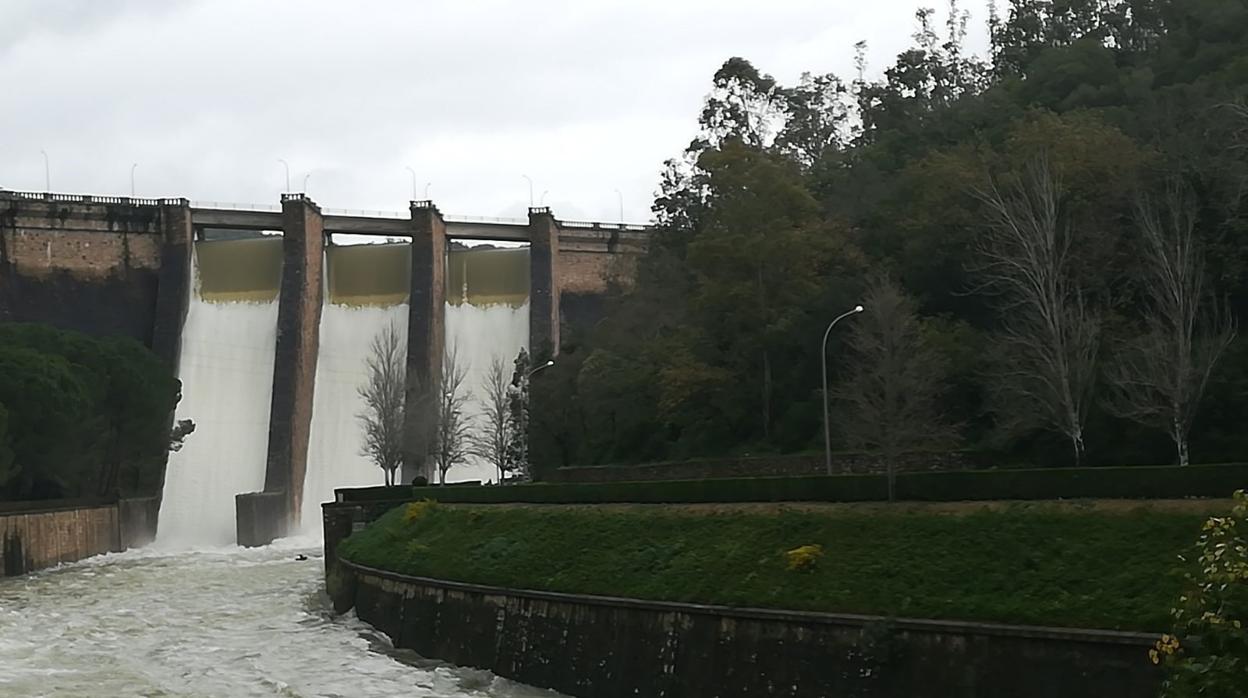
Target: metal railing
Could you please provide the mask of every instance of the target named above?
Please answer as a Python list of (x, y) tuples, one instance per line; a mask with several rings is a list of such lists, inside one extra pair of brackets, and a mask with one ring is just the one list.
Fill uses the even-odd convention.
[(651, 227), (643, 224), (625, 223), (616, 223), (585, 221), (579, 221), (559, 220), (560, 227), (571, 228), (598, 229), (607, 230), (617, 230), (643, 232), (649, 231)]
[(344, 209), (326, 208), (322, 210), (324, 214), (363, 217), (395, 219), (406, 219), (410, 217), (410, 213), (404, 212), (373, 210), (360, 210)]
[(281, 205), (246, 203), (204, 201), (191, 201), (190, 204), (192, 208), (211, 209), (236, 210), (261, 211), (281, 211)]
[(528, 225), (528, 220), (524, 218), (504, 217), (471, 216), (464, 215), (444, 215), (444, 221), (458, 223), (493, 223), (513, 225)]

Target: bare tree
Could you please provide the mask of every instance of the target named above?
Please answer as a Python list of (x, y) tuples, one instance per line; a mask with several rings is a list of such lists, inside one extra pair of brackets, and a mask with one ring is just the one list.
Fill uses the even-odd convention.
[(373, 338), (366, 361), (367, 381), (357, 389), (365, 404), (365, 409), (356, 416), (364, 432), (362, 453), (384, 471), (386, 486), (395, 485), (395, 471), (402, 465), (405, 404), (406, 341), (392, 322)]
[(893, 499), (896, 461), (903, 454), (920, 448), (947, 446), (955, 440), (955, 431), (944, 418), (939, 403), (947, 373), (946, 363), (925, 337), (915, 303), (891, 279), (880, 277), (872, 283), (864, 298), (866, 310), (851, 327), (848, 337), (847, 377), (836, 395), (841, 406), (841, 422), (848, 441), (852, 447), (879, 453), (884, 457), (888, 473), (889, 499)]
[(445, 484), (446, 474), (453, 465), (463, 462), (469, 456), (470, 437), (472, 425), (465, 408), (472, 396), (465, 385), (466, 369), (459, 361), (457, 347), (453, 345), (445, 351), (443, 358), (441, 391), (438, 397), (431, 456), (438, 473), (440, 483)]
[(495, 356), (488, 369), (485, 382), (484, 406), (481, 415), (484, 422), (471, 440), (471, 454), (493, 464), (497, 471), (498, 483), (502, 483), (507, 472), (511, 469), (508, 456), (508, 446), (512, 441), (509, 390), (510, 382), (505, 362), (501, 357)]
[(1197, 207), (1191, 192), (1172, 182), (1160, 201), (1142, 196), (1137, 202), (1135, 220), (1141, 248), (1144, 310), (1141, 335), (1125, 346), (1109, 374), (1114, 388), (1107, 406), (1117, 415), (1166, 431), (1174, 443), (1180, 465), (1190, 464), (1188, 435), (1214, 365), (1236, 335), (1233, 320), (1210, 303), (1202, 248), (1196, 235)]
[(1097, 376), (1101, 331), (1100, 313), (1090, 305), (1072, 270), (1072, 245), (1075, 232), (1061, 209), (1061, 182), (1045, 156), (1032, 160), (1004, 187), (994, 181), (987, 191), (978, 192), (988, 211), (988, 229), (978, 245), (982, 262), (977, 269), (986, 289), (998, 294), (1003, 303), (1004, 329), (1001, 338), (1001, 375), (995, 386), (1001, 425), (1008, 430), (1039, 428), (1057, 431), (1069, 439), (1076, 465), (1081, 462), (1085, 448), (1085, 422)]

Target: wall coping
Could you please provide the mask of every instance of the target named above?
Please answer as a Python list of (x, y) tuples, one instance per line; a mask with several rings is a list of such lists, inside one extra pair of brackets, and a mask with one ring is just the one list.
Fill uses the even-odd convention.
[(20, 500), (0, 502), (0, 517), (11, 515), (21, 515), (58, 512), (72, 510), (85, 509), (109, 508), (118, 506), (118, 499), (88, 499), (61, 499), (20, 501)]
[(836, 613), (712, 605), (508, 588), (407, 575), (355, 563), (338, 556), (338, 563), (358, 573), (398, 582), (463, 592), (593, 606), (623, 608), (664, 613), (677, 613), (733, 619), (757, 620), (807, 624), (861, 627), (878, 623), (887, 623), (896, 629), (923, 632), (1053, 640), (1083, 643), (1151, 647), (1158, 635), (1139, 632), (942, 620)]

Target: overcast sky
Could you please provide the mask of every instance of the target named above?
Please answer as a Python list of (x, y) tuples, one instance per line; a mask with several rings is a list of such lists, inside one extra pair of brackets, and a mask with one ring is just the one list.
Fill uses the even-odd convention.
[[(0, 0), (0, 188), (44, 190), (44, 149), (49, 155), (53, 191), (127, 196), (133, 162), (137, 196), (182, 196), (201, 201), (275, 203), (286, 186), (281, 158), (288, 162), (294, 191), (309, 177), (307, 191), (322, 207), (403, 211), (412, 195), (412, 166), (420, 199), (425, 189), (445, 214), (522, 217), (530, 200), (526, 174), (560, 219), (617, 220), (617, 189), (622, 192), (625, 220), (646, 221), (662, 161), (680, 152), (696, 131), (696, 118), (714, 72), (726, 58), (739, 54), (786, 83), (805, 70), (853, 76), (853, 43), (868, 40), (871, 72), (878, 73), (909, 43), (916, 7), (945, 2), (905, 0), (525, 0), (393, 1), (119, 0)], [(984, 8), (974, 4), (971, 48), (982, 49)]]

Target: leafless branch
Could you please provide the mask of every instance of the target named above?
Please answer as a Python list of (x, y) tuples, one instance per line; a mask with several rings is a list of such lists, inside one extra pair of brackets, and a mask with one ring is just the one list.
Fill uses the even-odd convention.
[(1210, 301), (1202, 248), (1196, 234), (1197, 205), (1191, 192), (1173, 181), (1160, 199), (1142, 196), (1137, 200), (1135, 218), (1143, 263), (1141, 278), (1144, 304), (1141, 335), (1123, 348), (1109, 374), (1114, 387), (1107, 405), (1116, 414), (1165, 431), (1175, 444), (1179, 463), (1186, 466), (1190, 461), (1188, 436), (1214, 365), (1236, 335), (1232, 318)]
[(384, 472), (386, 486), (394, 485), (395, 471), (402, 465), (404, 420), (406, 347), (405, 339), (392, 322), (373, 338), (366, 361), (367, 382), (357, 390), (365, 403), (365, 408), (357, 417), (364, 432), (362, 454), (368, 457)]
[(1001, 299), (1005, 328), (1001, 336), (1004, 358), (996, 397), (1001, 424), (1016, 428), (1043, 428), (1058, 431), (1070, 441), (1077, 464), (1084, 454), (1085, 420), (1097, 374), (1101, 329), (1100, 312), (1092, 307), (1072, 274), (1073, 231), (1061, 208), (1062, 183), (1045, 156), (1033, 160), (1004, 187), (995, 180), (987, 191), (977, 192), (988, 210), (988, 230), (979, 243), (980, 266), (977, 270), (984, 285)]

